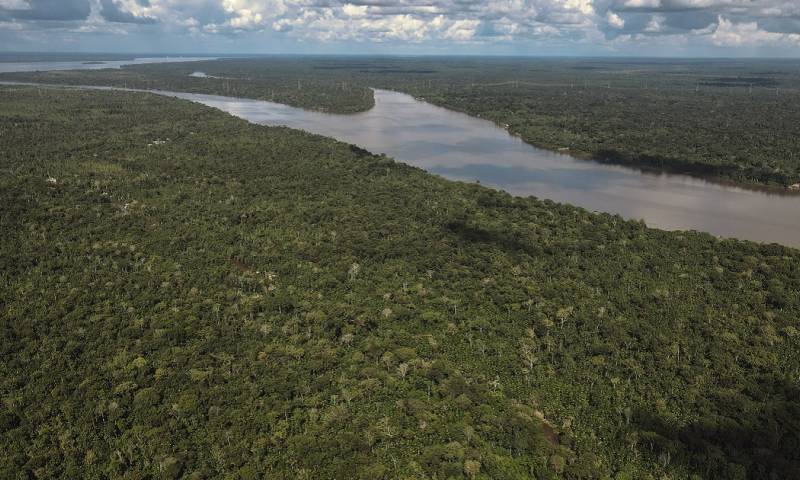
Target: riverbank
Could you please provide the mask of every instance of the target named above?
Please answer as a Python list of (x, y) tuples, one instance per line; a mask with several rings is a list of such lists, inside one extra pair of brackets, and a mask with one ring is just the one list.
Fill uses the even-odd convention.
[[(295, 477), (300, 470), (312, 478), (385, 478), (462, 476), (469, 471), (488, 478), (622, 476), (634, 478), (701, 475), (728, 478), (742, 472), (785, 477), (796, 471), (796, 386), (783, 381), (797, 371), (800, 250), (717, 238), (703, 233), (657, 231), (634, 221), (445, 179), (331, 139), (291, 129), (255, 125), (196, 103), (143, 93), (0, 87), (0, 259), (3, 336), (1, 389), (8, 392), (0, 418), (0, 476), (75, 477)], [(707, 425), (736, 425), (737, 435)], [(769, 434), (784, 440), (764, 447)]]
[[(0, 80), (46, 84), (65, 85), (109, 86), (130, 89), (175, 91), (245, 98), (276, 102), (320, 112), (343, 114), (349, 114), (367, 111), (375, 105), (369, 88), (357, 84), (340, 82), (335, 76), (322, 78), (318, 75), (295, 68), (289, 63), (285, 66), (286, 70), (273, 71), (269, 69), (255, 71), (237, 70), (236, 65), (251, 62), (242, 60), (206, 60), (187, 63), (159, 64), (128, 66), (119, 69), (46, 71), (32, 72), (0, 73)], [(218, 62), (231, 66), (231, 70), (220, 74), (213, 66)], [(196, 71), (207, 72), (205, 77), (191, 76)]]
[[(403, 93), (375, 89), (375, 108), (353, 115), (335, 115), (294, 108), (286, 105), (247, 99), (177, 92), (153, 91), (158, 94), (186, 99), (214, 107), (255, 123), (287, 126), (335, 138), (397, 159), (451, 179), (470, 182), (474, 181), (521, 196), (536, 196), (583, 207), (590, 210), (617, 213), (628, 219), (643, 219), (649, 225), (669, 230), (700, 230), (723, 236), (800, 246), (796, 220), (797, 196), (770, 193), (706, 182), (682, 175), (653, 174), (630, 168), (578, 160), (571, 156), (537, 149), (484, 120), (416, 100)], [(86, 88), (107, 89), (114, 87), (82, 87)]]
[[(724, 184), (775, 192), (792, 192), (791, 186), (800, 179), (800, 160), (789, 164), (786, 173), (774, 167), (753, 166), (750, 161), (732, 162), (690, 159), (689, 155), (679, 157), (656, 153), (644, 153), (637, 149), (626, 149), (624, 145), (601, 147), (607, 141), (602, 136), (591, 142), (576, 139), (598, 134), (590, 128), (583, 129), (572, 127), (568, 134), (557, 133), (563, 126), (553, 128), (555, 105), (549, 105), (546, 112), (532, 112), (520, 120), (519, 115), (505, 110), (485, 110), (479, 101), (467, 102), (458, 96), (438, 95), (434, 92), (426, 94), (411, 89), (406, 92), (439, 106), (489, 120), (530, 144), (537, 147), (569, 154), (577, 158), (638, 168), (652, 172), (683, 174)], [(646, 151), (656, 152), (663, 148), (662, 140), (669, 146), (674, 146), (677, 139), (659, 139), (656, 135), (640, 147)], [(535, 105), (539, 97), (533, 96), (520, 99)], [(784, 141), (794, 138), (794, 133), (787, 132)], [(753, 144), (761, 144), (762, 140), (753, 140)], [(798, 154), (786, 154), (794, 159)], [(642, 133), (631, 129), (632, 134)], [(714, 147), (707, 144), (705, 148)], [(633, 127), (629, 123), (626, 128)]]
[(460, 109), (446, 102), (440, 102), (432, 101), (424, 96), (416, 95), (416, 99), (471, 116), (487, 120), (528, 144), (534, 147), (567, 155), (580, 160), (622, 166), (635, 169), (644, 173), (686, 175), (720, 185), (733, 187), (737, 187), (760, 192), (784, 195), (795, 195), (800, 194), (800, 184), (786, 180), (787, 184), (767, 184), (754, 179), (757, 175), (754, 171), (750, 180), (744, 179), (737, 181), (730, 179), (738, 176), (727, 172), (735, 171), (739, 169), (731, 166), (713, 166), (705, 164), (692, 163), (670, 158), (648, 158), (626, 155), (616, 152), (593, 152), (578, 150), (560, 145), (543, 142), (525, 135), (501, 119), (493, 118), (485, 118), (480, 114), (468, 109)]
[[(772, 88), (735, 89), (736, 82), (707, 82), (716, 74), (721, 80), (738, 72), (743, 76), (753, 67), (763, 72), (764, 62), (752, 66), (746, 62), (686, 63), (659, 63), (588, 60), (463, 59), (383, 58), (352, 59), (335, 57), (311, 58), (227, 59), (190, 64), (169, 64), (128, 67), (118, 71), (74, 72), (59, 74), (37, 74), (34, 81), (170, 90), (260, 99), (327, 113), (352, 114), (364, 112), (375, 106), (369, 86), (405, 92), (440, 106), (491, 120), (536, 147), (570, 152), (573, 156), (655, 172), (678, 173), (722, 183), (777, 192), (787, 191), (800, 180), (800, 152), (793, 139), (800, 136), (800, 88), (790, 80), (796, 77), (796, 64), (770, 64)], [(205, 71), (211, 78), (191, 78), (192, 72)], [(33, 80), (29, 75), (16, 75), (15, 80)]]

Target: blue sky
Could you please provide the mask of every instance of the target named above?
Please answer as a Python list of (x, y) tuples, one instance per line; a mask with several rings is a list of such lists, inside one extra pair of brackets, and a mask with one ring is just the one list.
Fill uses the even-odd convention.
[(333, 0), (0, 0), (0, 49), (7, 51), (102, 51), (106, 52), (267, 53), (578, 55), (727, 56), (800, 56), (800, 0), (354, 0), (349, 2)]

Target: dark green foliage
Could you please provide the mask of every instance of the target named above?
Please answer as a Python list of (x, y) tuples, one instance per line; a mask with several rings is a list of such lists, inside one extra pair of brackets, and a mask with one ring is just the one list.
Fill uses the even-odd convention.
[(719, 60), (714, 61), (668, 60), (423, 59), (402, 60), (384, 59), (375, 63), (432, 68), (431, 73), (424, 75), (399, 74), (389, 77), (372, 75), (366, 83), (405, 91), (432, 103), (491, 120), (534, 145), (607, 162), (624, 164), (662, 171), (678, 172), (751, 184), (764, 184), (785, 187), (800, 181), (800, 87), (798, 80), (800, 65), (797, 61)]
[(125, 54), (101, 53), (92, 53), (44, 52), (0, 52), (0, 62), (45, 62), (49, 61), (64, 62), (74, 61), (87, 62), (114, 61), (133, 60), (137, 58), (137, 55)]
[(445, 180), (332, 140), (287, 129), (256, 126), (193, 103), (143, 94), (1, 87), (0, 98), (0, 478), (501, 478), (792, 478), (800, 468), (797, 380), (800, 376), (800, 252), (788, 248), (717, 239), (707, 234), (661, 232), (617, 217)]
[[(0, 80), (18, 80), (57, 84), (113, 86), (135, 89), (154, 89), (222, 95), (271, 101), (319, 111), (344, 114), (368, 110), (375, 104), (372, 91), (366, 86), (354, 82), (355, 72), (333, 69), (319, 70), (329, 64), (335, 65), (338, 60), (306, 59), (291, 57), (273, 57), (268, 59), (227, 59), (179, 63), (137, 65), (117, 69), (9, 73), (0, 75)], [(189, 76), (195, 72), (203, 72), (210, 76), (203, 78)]]
[[(141, 65), (118, 70), (3, 74), (0, 79), (75, 84), (109, 85), (197, 92), (271, 100), (296, 106), (347, 114), (368, 109), (374, 104), (368, 86), (405, 91), (432, 103), (494, 121), (531, 144), (605, 162), (619, 163), (653, 170), (685, 173), (741, 183), (783, 187), (800, 182), (800, 89), (800, 63), (790, 60), (587, 60), (502, 58), (271, 57), (256, 59), (231, 59), (193, 63)], [(199, 70), (218, 78), (190, 78), (188, 74)]]

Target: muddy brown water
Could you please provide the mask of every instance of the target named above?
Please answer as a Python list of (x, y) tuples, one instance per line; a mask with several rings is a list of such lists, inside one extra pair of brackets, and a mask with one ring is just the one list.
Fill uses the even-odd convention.
[(531, 196), (579, 206), (594, 211), (618, 214), (625, 218), (643, 220), (651, 227), (669, 230), (697, 230), (720, 236), (800, 247), (800, 195), (757, 190), (717, 183), (684, 175), (651, 173), (625, 167), (578, 159), (568, 155), (531, 146), (491, 122), (435, 106), (402, 93), (375, 89), (375, 108), (359, 114), (337, 115), (305, 110), (267, 101), (178, 92), (156, 91), (152, 93), (185, 99), (213, 107), (258, 124), (295, 128), (331, 137), (424, 169), (452, 180), (475, 182), (520, 196)]
[(800, 247), (800, 196), (731, 186), (683, 175), (651, 173), (625, 167), (598, 163), (530, 146), (491, 122), (435, 106), (402, 93), (375, 89), (375, 108), (360, 114), (338, 115), (315, 112), (264, 101), (185, 93), (159, 92), (211, 106), (258, 124), (296, 128), (331, 137), (354, 144), (376, 153), (384, 153), (398, 160), (454, 180), (476, 182), (520, 196), (531, 196), (579, 206), (589, 210), (620, 214), (623, 218), (644, 220), (651, 227), (669, 230), (698, 230), (721, 236)]

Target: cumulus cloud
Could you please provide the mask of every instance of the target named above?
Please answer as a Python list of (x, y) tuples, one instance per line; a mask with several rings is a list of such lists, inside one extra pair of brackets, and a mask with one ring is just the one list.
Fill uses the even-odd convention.
[(64, 21), (83, 20), (87, 19), (91, 11), (89, 0), (3, 0), (0, 4), (0, 19), (5, 18), (34, 21)]
[(665, 21), (665, 17), (662, 15), (653, 15), (650, 19), (643, 31), (649, 33), (657, 33), (663, 31), (663, 24)]
[(150, 5), (148, 0), (100, 0), (100, 13), (104, 19), (110, 22), (123, 23), (139, 23), (143, 24), (156, 23), (157, 20), (153, 17), (147, 15), (147, 10)]
[[(419, 0), (360, 0), (345, 2), (318, 0), (285, 0), (267, 9), (255, 10), (249, 1), (236, 0), (249, 5), (231, 5), (229, 0), (225, 0), (226, 14), (243, 20), (239, 26), (231, 21), (214, 25), (215, 31), (222, 31), (227, 27), (272, 28), (293, 37), (320, 40), (337, 40), (374, 41), (398, 40), (415, 42), (434, 41), (470, 42), (479, 37), (483, 41), (508, 41), (520, 37), (571, 34), (578, 28), (591, 26), (595, 14), (593, 0), (433, 0), (424, 2)], [(263, 0), (254, 3), (267, 4)], [(265, 15), (268, 10), (272, 15)]]
[(625, 24), (625, 20), (623, 19), (617, 14), (610, 10), (606, 14), (606, 20), (608, 25), (616, 29), (620, 29), (624, 28)]
[(222, 0), (222, 6), (225, 12), (231, 16), (225, 24), (237, 30), (244, 30), (260, 28), (264, 26), (266, 21), (280, 16), (287, 13), (287, 7), (283, 0)]
[(800, 1), (796, 0), (0, 0), (0, 19), (6, 30), (56, 28), (86, 32), (166, 32), (206, 37), (220, 35), (230, 38), (265, 33), (292, 41), (307, 42), (341, 42), (439, 44), (507, 43), (528, 42), (590, 45), (612, 49), (625, 42), (680, 43), (688, 40), (710, 46), (782, 45), (793, 48), (800, 30)]
[(355, 5), (348, 3), (342, 7), (344, 14), (350, 17), (363, 17), (367, 14), (368, 6), (366, 5)]
[(711, 36), (712, 41), (719, 46), (733, 47), (742, 46), (781, 45), (792, 45), (800, 47), (800, 33), (790, 33), (792, 34), (770, 32), (760, 29), (757, 22), (747, 22), (735, 23), (725, 18), (720, 16), (718, 22), (717, 28)]
[(443, 38), (461, 41), (469, 40), (473, 38), (480, 23), (478, 20), (457, 20), (450, 25), (442, 34)]

